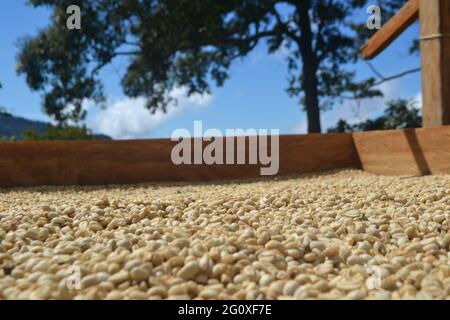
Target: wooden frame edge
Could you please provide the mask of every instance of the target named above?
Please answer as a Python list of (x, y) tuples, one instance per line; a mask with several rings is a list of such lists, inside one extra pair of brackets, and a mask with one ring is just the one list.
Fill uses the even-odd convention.
[[(171, 161), (171, 149), (178, 143), (167, 139), (157, 139), (153, 140), (103, 141), (69, 141), (37, 142), (0, 142), (0, 188), (40, 186), (38, 185), (93, 185), (174, 182), (212, 181), (261, 177), (261, 165), (248, 164), (248, 152), (245, 165), (192, 165), (174, 165)], [(361, 166), (351, 134), (312, 134), (310, 135), (289, 135), (279, 136), (279, 170), (277, 176), (282, 176), (317, 172), (345, 168), (360, 168)], [(249, 142), (247, 137), (246, 150)]]

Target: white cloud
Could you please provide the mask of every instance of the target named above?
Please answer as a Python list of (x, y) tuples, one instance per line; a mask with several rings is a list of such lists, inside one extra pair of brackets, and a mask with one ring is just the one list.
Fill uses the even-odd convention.
[(212, 95), (206, 94), (202, 95), (198, 94), (194, 94), (187, 98), (187, 88), (175, 88), (170, 95), (179, 103), (171, 103), (167, 108), (166, 114), (159, 110), (153, 114), (145, 108), (146, 98), (124, 98), (117, 101), (104, 110), (102, 110), (91, 119), (89, 124), (93, 131), (111, 136), (115, 139), (123, 139), (144, 138), (149, 136), (156, 129), (174, 117), (184, 112), (198, 108), (202, 108), (210, 105), (212, 99)]
[(412, 104), (411, 102), (410, 107), (413, 107), (418, 109), (422, 112), (423, 102), (422, 92), (420, 92), (416, 94), (412, 100)]
[(357, 103), (353, 101), (350, 101), (341, 106), (337, 106), (331, 111), (324, 113), (323, 120), (324, 129), (334, 126), (337, 122), (341, 118), (352, 124), (364, 121), (370, 118), (376, 117), (382, 113), (385, 110), (387, 102), (398, 97), (400, 81), (392, 81), (390, 82), (385, 82), (378, 87), (379, 90), (384, 93), (384, 96), (379, 98), (364, 99)]
[(294, 126), (292, 130), (292, 133), (297, 134), (303, 134), (307, 133), (307, 129), (308, 127), (307, 122), (308, 121), (304, 120), (303, 121)]

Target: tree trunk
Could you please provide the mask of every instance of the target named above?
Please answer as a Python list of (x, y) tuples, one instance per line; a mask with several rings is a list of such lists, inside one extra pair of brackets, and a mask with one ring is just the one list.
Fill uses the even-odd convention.
[(303, 58), (303, 73), (302, 86), (305, 96), (305, 103), (307, 115), (308, 123), (308, 133), (321, 133), (321, 126), (320, 115), (319, 102), (317, 88), (318, 82), (317, 78), (316, 71), (308, 65), (308, 59)]
[(320, 133), (321, 131), (320, 114), (318, 92), (318, 80), (317, 76), (318, 64), (317, 57), (312, 44), (313, 37), (311, 29), (311, 21), (309, 15), (310, 1), (306, 1), (297, 7), (299, 24), (301, 32), (300, 42), (298, 43), (302, 57), (302, 80), (301, 85), (305, 95), (305, 104), (308, 122), (308, 133)]

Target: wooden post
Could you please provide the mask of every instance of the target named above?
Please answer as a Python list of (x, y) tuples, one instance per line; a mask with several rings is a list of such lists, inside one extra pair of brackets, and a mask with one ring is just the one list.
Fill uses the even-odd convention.
[(450, 125), (450, 0), (420, 0), (421, 47), (422, 73), (423, 109), (423, 127), (431, 127), (445, 125)]

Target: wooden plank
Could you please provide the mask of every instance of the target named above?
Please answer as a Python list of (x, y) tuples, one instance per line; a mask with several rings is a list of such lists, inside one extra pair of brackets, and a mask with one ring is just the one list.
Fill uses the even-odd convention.
[(421, 49), (422, 71), (423, 111), (423, 127), (430, 127), (446, 125), (450, 125), (450, 66), (449, 62), (450, 52), (450, 1), (446, 0), (427, 0), (421, 2), (420, 10), (421, 14)]
[[(0, 142), (0, 187), (51, 185), (90, 185), (121, 184), (172, 181), (212, 181), (216, 180), (260, 177), (260, 165), (174, 165), (171, 160), (171, 150), (178, 143), (165, 139), (158, 140), (110, 141), (65, 141), (43, 142)], [(318, 135), (281, 136), (279, 142), (280, 158), (278, 176), (286, 175), (360, 166), (351, 134)], [(235, 142), (235, 158), (237, 153)]]
[[(376, 32), (362, 48), (362, 55), (364, 59), (371, 59), (375, 57), (387, 47), (407, 28), (419, 18), (419, 0), (409, 0), (394, 17), (391, 18), (381, 29)], [(422, 2), (428, 3), (428, 0)]]
[(371, 132), (355, 133), (353, 135), (356, 148), (364, 170), (371, 173), (383, 175), (392, 175), (413, 176), (431, 174), (450, 174), (450, 125), (445, 127), (427, 128), (423, 128), (411, 130), (375, 131)]

